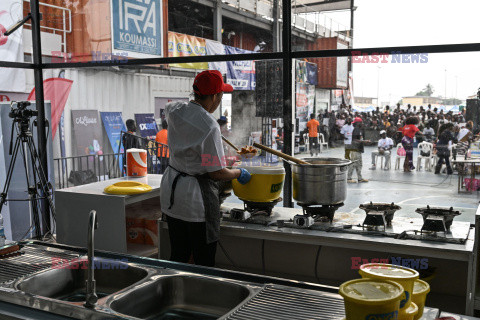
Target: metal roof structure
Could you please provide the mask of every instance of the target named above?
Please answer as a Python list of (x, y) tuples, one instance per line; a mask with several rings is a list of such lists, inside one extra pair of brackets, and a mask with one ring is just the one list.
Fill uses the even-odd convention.
[(292, 0), (292, 10), (296, 13), (321, 12), (343, 10), (347, 10), (351, 9), (353, 0)]

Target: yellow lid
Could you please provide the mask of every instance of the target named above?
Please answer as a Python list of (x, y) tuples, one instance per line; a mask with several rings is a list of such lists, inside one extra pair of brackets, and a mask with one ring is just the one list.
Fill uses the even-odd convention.
[(104, 189), (104, 192), (108, 194), (125, 195), (129, 195), (145, 193), (152, 191), (152, 187), (146, 184), (138, 182), (132, 181), (122, 181), (116, 183), (109, 186)]
[(416, 281), (415, 279), (414, 285), (413, 294), (427, 294), (429, 291), (430, 293), (430, 287), (428, 283), (422, 280), (417, 279)]
[(418, 279), (419, 274), (416, 270), (401, 266), (389, 264), (373, 263), (365, 264), (360, 267), (360, 274), (364, 273), (365, 274), (371, 277), (380, 278), (387, 278), (410, 279)]
[(391, 301), (400, 300), (404, 291), (402, 286), (397, 283), (392, 281), (386, 280), (360, 279), (356, 279), (344, 283), (340, 286), (339, 291), (340, 295), (342, 295), (344, 299), (365, 304), (370, 304), (374, 305), (387, 303)]

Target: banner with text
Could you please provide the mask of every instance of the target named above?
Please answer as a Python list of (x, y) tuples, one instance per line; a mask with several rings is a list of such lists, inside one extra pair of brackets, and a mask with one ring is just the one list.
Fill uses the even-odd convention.
[[(103, 155), (103, 133), (97, 110), (72, 110), (73, 134), (75, 143), (73, 151), (75, 156), (94, 155)], [(89, 161), (93, 161), (94, 159), (89, 157)]]
[(124, 153), (123, 145), (121, 145), (121, 131), (127, 132), (127, 130), (122, 118), (122, 112), (100, 112), (100, 116), (101, 118), (111, 146), (114, 153)]
[[(236, 90), (255, 90), (255, 62), (251, 60), (244, 61), (231, 61), (227, 62), (227, 82)], [(245, 50), (232, 47), (228, 46), (225, 46), (225, 50), (226, 54), (235, 54), (254, 53), (251, 51)]]
[[(206, 56), (206, 46), (205, 39), (189, 35), (172, 32), (168, 32), (168, 56), (171, 57), (199, 56)], [(195, 69), (208, 69), (208, 62), (203, 62), (201, 63), (192, 63), (174, 64), (170, 64), (170, 66), (175, 67)]]
[[(205, 40), (206, 44), (206, 49), (207, 55), (226, 55), (225, 46), (221, 43), (217, 41), (207, 39)], [(223, 61), (219, 62), (209, 62), (207, 67), (211, 70), (217, 70), (223, 75), (227, 74), (227, 62)]]
[(114, 53), (127, 51), (135, 53), (127, 55), (130, 57), (141, 58), (163, 56), (163, 16), (162, 9), (163, 5), (162, 0), (150, 0), (145, 2), (136, 0), (111, 0), (112, 18), (112, 50)]
[(140, 133), (141, 137), (146, 138), (150, 140), (155, 140), (158, 130), (156, 122), (153, 113), (146, 113), (144, 114), (135, 114), (135, 119), (137, 126), (138, 129)]
[[(17, 62), (24, 62), (24, 56), (22, 39), (23, 28), (21, 27), (9, 36), (4, 35), (8, 28), (23, 18), (23, 0), (0, 0), (0, 61)], [(24, 69), (16, 68), (0, 68), (0, 91), (24, 92), (26, 88), (26, 78)]]

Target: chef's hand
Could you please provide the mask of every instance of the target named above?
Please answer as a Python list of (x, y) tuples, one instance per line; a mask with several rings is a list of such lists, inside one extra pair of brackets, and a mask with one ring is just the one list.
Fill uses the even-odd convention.
[(240, 184), (244, 185), (250, 181), (251, 177), (250, 173), (245, 169), (244, 168), (240, 168), (240, 175), (237, 179)]

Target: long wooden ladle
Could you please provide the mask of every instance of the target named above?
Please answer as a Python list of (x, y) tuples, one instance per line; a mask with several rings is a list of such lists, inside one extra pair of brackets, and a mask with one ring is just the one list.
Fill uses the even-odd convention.
[(281, 152), (268, 147), (257, 143), (253, 143), (253, 146), (257, 148), (265, 151), (275, 155), (282, 158), (293, 162), (299, 164), (307, 165), (311, 165), (311, 164), (307, 162), (296, 158)]

